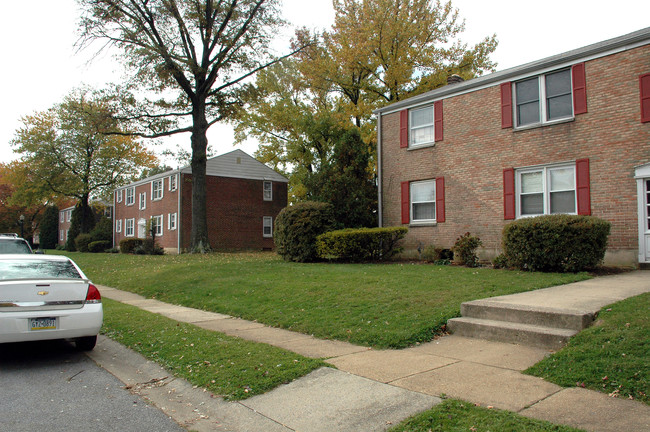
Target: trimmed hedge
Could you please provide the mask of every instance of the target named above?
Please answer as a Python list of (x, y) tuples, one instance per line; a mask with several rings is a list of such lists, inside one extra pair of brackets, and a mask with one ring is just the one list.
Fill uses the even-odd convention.
[(405, 236), (408, 231), (407, 227), (390, 227), (386, 228), (364, 228), (348, 229), (333, 231), (322, 234), (317, 237), (316, 247), (319, 257), (326, 259), (340, 260), (357, 262), (362, 261), (375, 261), (389, 258), (400, 250), (396, 247), (396, 243)]
[(504, 254), (508, 264), (517, 268), (525, 270), (550, 272), (554, 271), (563, 272), (576, 272), (592, 268), (601, 263), (604, 257), (607, 245), (607, 240), (611, 227), (610, 223), (601, 219), (590, 216), (560, 215), (550, 215), (521, 219), (504, 226), (502, 239)]
[(138, 238), (125, 238), (127, 239), (122, 239), (119, 243), (120, 252), (127, 254), (133, 253), (136, 247), (143, 245), (144, 239)]
[(316, 237), (321, 234), (333, 229), (335, 225), (334, 213), (332, 205), (327, 203), (306, 201), (285, 208), (276, 216), (274, 237), (277, 253), (287, 261), (304, 262), (315, 261), (318, 257), (316, 249)]
[(102, 240), (98, 241), (94, 241), (88, 244), (88, 251), (92, 253), (102, 253), (111, 248), (112, 246), (112, 242), (110, 241), (105, 240)]

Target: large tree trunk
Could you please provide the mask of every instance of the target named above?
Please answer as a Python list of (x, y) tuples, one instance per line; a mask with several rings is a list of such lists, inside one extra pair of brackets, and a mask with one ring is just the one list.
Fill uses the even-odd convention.
[(207, 151), (208, 140), (206, 135), (208, 127), (206, 116), (204, 99), (193, 102), (193, 126), (191, 138), (192, 152), (192, 159), (191, 163), (192, 173), (192, 215), (191, 248), (192, 252), (205, 252), (211, 249), (208, 238), (207, 221), (207, 204), (206, 175)]

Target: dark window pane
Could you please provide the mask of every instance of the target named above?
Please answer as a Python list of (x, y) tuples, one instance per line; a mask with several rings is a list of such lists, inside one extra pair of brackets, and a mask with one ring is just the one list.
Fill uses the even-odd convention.
[(537, 77), (530, 79), (516, 83), (516, 99), (517, 105), (530, 102), (539, 101), (539, 91), (538, 78)]
[(530, 195), (521, 195), (521, 215), (534, 215), (543, 214), (543, 194), (532, 194)]
[(8, 239), (0, 241), (0, 254), (31, 254), (31, 250), (25, 241), (17, 239), (15, 240), (11, 239)]
[(540, 123), (540, 118), (539, 105), (537, 101), (533, 103), (529, 103), (517, 106), (517, 125), (519, 126), (529, 124)]
[(575, 191), (567, 191), (565, 192), (555, 192), (550, 194), (550, 203), (551, 207), (550, 214), (561, 213), (575, 213)]
[(547, 99), (547, 120), (552, 120), (572, 116), (572, 98), (570, 94), (569, 95), (565, 95)]
[(571, 94), (571, 81), (570, 70), (567, 69), (562, 71), (549, 74), (545, 75), (546, 91), (546, 96), (550, 98), (551, 97), (568, 94)]
[(419, 204), (413, 204), (413, 221), (422, 220), (433, 220), (435, 212), (435, 203), (423, 203)]

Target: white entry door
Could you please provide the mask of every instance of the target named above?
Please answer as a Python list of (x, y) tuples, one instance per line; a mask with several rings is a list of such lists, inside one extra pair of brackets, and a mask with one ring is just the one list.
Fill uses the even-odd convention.
[(640, 166), (635, 169), (635, 178), (637, 182), (638, 202), (639, 234), (639, 251), (638, 258), (640, 263), (650, 263), (650, 163)]
[(643, 214), (638, 215), (642, 218), (643, 228), (643, 243), (642, 247), (645, 252), (645, 262), (650, 263), (650, 178), (646, 178), (648, 179), (643, 179)]
[(140, 219), (138, 222), (138, 238), (145, 238), (146, 236), (146, 220), (144, 219)]

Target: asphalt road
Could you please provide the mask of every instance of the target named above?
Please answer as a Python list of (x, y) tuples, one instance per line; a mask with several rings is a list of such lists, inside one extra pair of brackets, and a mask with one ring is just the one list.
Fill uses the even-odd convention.
[(60, 431), (70, 432), (81, 431), (85, 432), (132, 431), (180, 432), (185, 430), (155, 407), (148, 405), (146, 401), (124, 389), (124, 384), (96, 364), (84, 354), (76, 351), (72, 343), (60, 341), (11, 344), (0, 344), (0, 430), (5, 432)]

